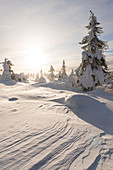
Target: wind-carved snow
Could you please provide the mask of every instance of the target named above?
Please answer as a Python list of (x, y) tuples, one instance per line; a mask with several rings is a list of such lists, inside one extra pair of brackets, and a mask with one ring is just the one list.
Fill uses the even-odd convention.
[(102, 88), (95, 91), (86, 93), (76, 93), (71, 91), (61, 90), (56, 90), (48, 87), (44, 87), (20, 84), (16, 84), (15, 86), (7, 86), (0, 84), (1, 89), (0, 100), (1, 100), (0, 105), (0, 169), (9, 169), (16, 170), (14, 169), (46, 170), (50, 169), (53, 170), (57, 169), (68, 170), (68, 169), (72, 170), (76, 169), (78, 170), (87, 169), (89, 170), (96, 169), (100, 170), (113, 169), (113, 127), (112, 123), (113, 119), (113, 98), (112, 94), (105, 93)]

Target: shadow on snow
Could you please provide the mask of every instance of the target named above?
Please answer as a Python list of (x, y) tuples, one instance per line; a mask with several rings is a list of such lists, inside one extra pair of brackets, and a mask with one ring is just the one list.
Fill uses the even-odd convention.
[(85, 95), (75, 95), (67, 99), (66, 103), (69, 108), (81, 119), (88, 123), (89, 123), (98, 128), (112, 135), (113, 135), (113, 112), (107, 108), (105, 103), (102, 103), (95, 99)]

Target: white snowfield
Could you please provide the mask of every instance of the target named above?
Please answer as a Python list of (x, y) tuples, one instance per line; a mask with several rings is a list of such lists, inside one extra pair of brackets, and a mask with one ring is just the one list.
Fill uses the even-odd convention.
[(60, 89), (60, 87), (54, 88), (48, 84), (42, 86), (37, 84), (31, 85), (29, 84), (20, 83), (10, 86), (0, 84), (0, 170), (70, 170), (113, 170), (113, 94), (105, 93), (102, 87), (94, 91), (85, 93), (79, 92), (74, 92)]

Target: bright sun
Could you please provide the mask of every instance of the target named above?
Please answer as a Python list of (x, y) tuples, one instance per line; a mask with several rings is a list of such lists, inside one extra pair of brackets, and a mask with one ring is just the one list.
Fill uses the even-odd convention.
[(29, 49), (26, 50), (27, 60), (27, 65), (31, 67), (29, 68), (40, 69), (41, 69), (46, 62), (46, 58), (45, 54), (44, 54), (39, 46), (33, 45), (34, 46), (30, 46)]

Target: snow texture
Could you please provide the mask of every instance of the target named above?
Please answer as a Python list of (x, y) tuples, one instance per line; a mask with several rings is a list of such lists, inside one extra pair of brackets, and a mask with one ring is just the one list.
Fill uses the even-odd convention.
[(0, 84), (0, 157), (0, 169), (14, 170), (16, 169), (29, 170), (53, 170), (57, 169), (68, 170), (83, 170), (85, 169), (90, 170), (95, 169), (100, 170), (113, 169), (113, 99), (113, 94), (105, 93), (102, 87), (90, 92), (84, 93), (76, 91), (76, 92), (60, 89), (62, 87), (54, 82), (54, 84), (51, 83), (47, 84), (39, 85), (39, 83), (31, 84), (18, 83), (12, 86), (7, 86), (3, 84)]

